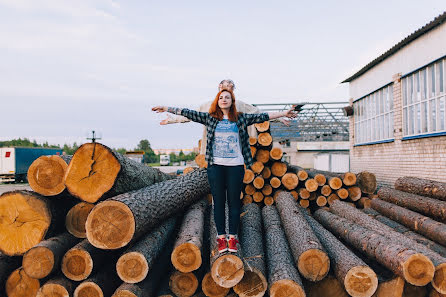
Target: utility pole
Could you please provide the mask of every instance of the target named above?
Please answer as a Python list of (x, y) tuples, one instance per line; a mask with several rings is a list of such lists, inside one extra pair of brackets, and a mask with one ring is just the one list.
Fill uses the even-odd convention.
[(87, 137), (88, 140), (92, 140), (92, 143), (95, 143), (97, 139), (98, 140), (103, 139), (101, 138), (96, 138), (95, 136), (95, 132), (96, 131), (92, 130), (92, 137), (90, 138)]

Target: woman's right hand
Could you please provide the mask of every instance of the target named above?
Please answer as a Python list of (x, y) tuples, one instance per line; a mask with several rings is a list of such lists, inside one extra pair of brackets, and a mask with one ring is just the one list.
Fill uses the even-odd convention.
[(165, 112), (167, 112), (167, 107), (165, 106), (156, 106), (152, 108), (152, 111), (154, 111), (158, 113)]

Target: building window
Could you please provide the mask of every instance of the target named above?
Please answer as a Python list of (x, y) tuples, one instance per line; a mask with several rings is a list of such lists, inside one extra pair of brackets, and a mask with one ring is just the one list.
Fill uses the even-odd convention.
[(445, 85), (445, 69), (446, 59), (443, 59), (427, 66), (403, 78), (402, 88), (403, 96), (403, 136), (412, 136), (440, 132), (446, 132), (445, 125), (446, 116), (445, 115), (445, 102), (446, 98)]
[(363, 98), (354, 102), (355, 128), (355, 144), (363, 144), (394, 139), (393, 138), (393, 85), (390, 85), (378, 90)]
[(282, 147), (287, 148), (291, 147), (291, 144), (289, 139), (284, 140), (280, 141), (279, 140), (279, 144), (283, 145), (282, 146)]

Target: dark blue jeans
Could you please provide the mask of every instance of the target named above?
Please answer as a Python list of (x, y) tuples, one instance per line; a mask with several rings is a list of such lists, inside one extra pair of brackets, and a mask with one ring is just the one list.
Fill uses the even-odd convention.
[(209, 182), (213, 199), (214, 219), (216, 226), (218, 235), (226, 234), (225, 229), (225, 205), (226, 199), (228, 200), (229, 216), (229, 234), (237, 236), (240, 217), (241, 205), (240, 194), (242, 190), (244, 174), (244, 165), (234, 166), (210, 165), (207, 170)]

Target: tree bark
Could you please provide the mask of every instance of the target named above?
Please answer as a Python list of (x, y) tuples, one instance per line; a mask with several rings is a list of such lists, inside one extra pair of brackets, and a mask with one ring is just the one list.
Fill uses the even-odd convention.
[(58, 276), (49, 280), (41, 287), (37, 293), (36, 297), (47, 297), (62, 296), (66, 297), (68, 296), (72, 296), (76, 285), (74, 282), (62, 276)]
[(314, 215), (316, 220), (335, 234), (362, 252), (375, 259), (381, 264), (396, 274), (401, 276), (408, 282), (414, 285), (423, 286), (427, 284), (433, 279), (435, 268), (429, 258), (422, 254), (400, 245), (396, 244), (397, 240), (392, 240), (373, 231), (329, 212), (323, 209), (318, 209)]
[[(19, 257), (15, 257), (7, 256), (3, 254), (0, 253), (0, 284), (4, 284), (6, 280), (14, 270), (18, 268), (21, 264), (21, 258)], [(3, 289), (0, 289), (0, 294), (3, 293)]]
[[(5, 289), (7, 297), (16, 297), (35, 296), (40, 288), (40, 284), (39, 280), (29, 277), (21, 267), (14, 270), (9, 276), (5, 284)], [(3, 285), (0, 292), (3, 293)]]
[(369, 297), (373, 295), (377, 288), (378, 284), (378, 278), (374, 271), (331, 233), (327, 230), (312, 217), (305, 212), (301, 212), (324, 247), (330, 259), (336, 277), (341, 283), (349, 294), (354, 297)]
[(348, 205), (349, 204), (339, 201), (338, 201), (330, 207), (330, 211), (337, 215), (347, 219), (373, 231), (405, 246), (410, 247), (418, 252), (422, 253), (428, 257), (432, 261), (436, 268), (435, 275), (431, 285), (440, 292), (446, 292), (446, 259), (437, 253), (434, 252), (425, 246), (416, 242), (401, 234), (389, 227), (368, 216), (360, 210)]
[(371, 203), (372, 208), (393, 220), (402, 224), (416, 232), (421, 234), (441, 244), (446, 243), (446, 225), (431, 219), (430, 218), (415, 212), (388, 202), (384, 201), (380, 199), (373, 199)]
[(362, 211), (376, 220), (390, 227), (396, 231), (415, 241), (420, 244), (424, 245), (428, 248), (437, 253), (443, 257), (446, 257), (446, 248), (439, 244), (435, 242), (430, 240), (423, 236), (417, 233), (412, 231), (408, 228), (382, 215), (375, 210), (371, 208), (367, 208)]
[(305, 295), (302, 282), (296, 267), (284, 232), (282, 228), (279, 214), (275, 206), (265, 206), (262, 210), (262, 215), (264, 230), (268, 277), (269, 294), (271, 297), (282, 296), (304, 297)]
[(438, 199), (429, 198), (418, 195), (405, 192), (385, 187), (382, 187), (378, 192), (378, 196), (383, 200), (394, 204), (411, 210), (425, 215), (437, 220), (442, 221), (446, 221), (446, 202), (437, 200)]
[(265, 258), (263, 247), (263, 237), (261, 217), (261, 211), (259, 206), (255, 204), (250, 204), (242, 208), (242, 213), (244, 214), (241, 218), (241, 223), (240, 242), (243, 249), (243, 257), (245, 264), (245, 272), (243, 278), (233, 289), (240, 297), (260, 297), (264, 295), (267, 289)]
[(33, 161), (33, 162), (28, 169), (27, 177), (30, 187), (36, 192), (44, 196), (54, 196), (62, 193), (66, 189), (64, 181), (64, 176), (71, 158), (63, 158), (57, 155), (52, 155), (50, 156), (42, 156)]
[(149, 186), (155, 183), (174, 178), (156, 169), (134, 161), (122, 155), (99, 143), (85, 143), (76, 151), (67, 169), (65, 177), (65, 184), (69, 192), (74, 196), (86, 202), (94, 203), (103, 198), (110, 197)]
[(184, 216), (182, 224), (177, 237), (171, 257), (171, 260), (174, 267), (181, 272), (191, 272), (198, 269), (202, 264), (203, 235), (205, 220), (204, 222), (205, 211), (208, 204), (205, 200), (201, 200), (190, 207)]
[(146, 278), (148, 272), (152, 270), (156, 259), (166, 247), (167, 243), (172, 236), (178, 220), (178, 216), (172, 216), (163, 222), (156, 228), (146, 234), (138, 241), (121, 255), (117, 261), (116, 268), (118, 275), (125, 283), (135, 283), (140, 282)]
[(282, 192), (276, 199), (276, 203), (277, 209), (280, 215), (284, 230), (297, 266), (299, 271), (302, 276), (311, 281), (318, 281), (322, 279), (328, 274), (330, 266), (330, 260), (323, 246), (320, 242), (303, 214), (304, 210), (297, 206), (292, 195), (286, 192)]
[(26, 274), (32, 278), (39, 279), (46, 277), (60, 268), (60, 264), (66, 251), (81, 241), (67, 232), (64, 233), (41, 242), (26, 252), (23, 258), (22, 266)]
[(10, 256), (21, 255), (37, 244), (46, 237), (51, 237), (64, 231), (64, 222), (67, 211), (73, 206), (74, 200), (68, 197), (62, 196), (54, 197), (50, 199), (30, 191), (14, 191), (3, 193), (0, 197), (0, 252)]
[(409, 177), (401, 177), (396, 180), (395, 185), (395, 189), (402, 191), (433, 198), (440, 200), (446, 201), (446, 183), (442, 182), (425, 179), (414, 177)]
[(66, 216), (65, 224), (67, 231), (76, 237), (81, 238), (86, 238), (86, 234), (85, 225), (88, 215), (95, 205), (91, 203), (84, 202), (80, 202), (73, 206), (68, 212)]
[[(116, 196), (96, 205), (89, 215), (86, 223), (87, 239), (96, 247), (104, 249), (116, 249), (125, 246), (132, 240), (136, 240), (170, 216), (183, 210), (210, 192), (210, 187), (208, 182), (206, 170), (201, 169), (175, 179), (161, 182), (145, 188)], [(119, 229), (115, 227), (119, 225)]]

